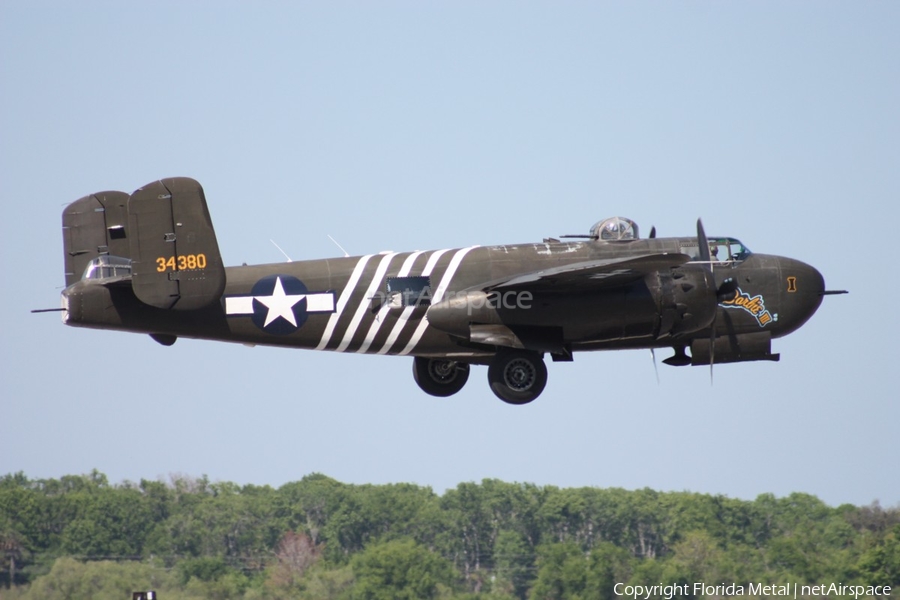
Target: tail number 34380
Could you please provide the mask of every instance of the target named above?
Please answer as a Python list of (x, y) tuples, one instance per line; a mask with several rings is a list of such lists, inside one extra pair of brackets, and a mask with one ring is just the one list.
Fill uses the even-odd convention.
[(205, 254), (194, 254), (166, 257), (160, 257), (156, 259), (157, 268), (157, 272), (189, 270), (198, 269), (205, 269), (207, 265), (207, 259)]

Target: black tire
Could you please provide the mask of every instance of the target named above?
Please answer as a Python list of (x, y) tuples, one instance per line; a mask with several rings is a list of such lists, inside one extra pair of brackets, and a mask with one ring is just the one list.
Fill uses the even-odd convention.
[(463, 388), (468, 379), (470, 369), (468, 364), (445, 359), (433, 359), (422, 357), (414, 357), (413, 372), (415, 381), (423, 391), (430, 395), (438, 397), (446, 397), (457, 393)]
[(542, 393), (547, 381), (547, 370), (541, 355), (535, 352), (514, 350), (497, 353), (489, 366), (488, 377), (490, 388), (498, 398), (509, 404), (518, 405), (526, 404), (534, 400)]

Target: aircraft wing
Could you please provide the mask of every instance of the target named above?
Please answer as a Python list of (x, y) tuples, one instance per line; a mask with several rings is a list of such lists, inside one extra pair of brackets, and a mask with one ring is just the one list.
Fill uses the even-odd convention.
[(616, 286), (641, 278), (651, 272), (676, 267), (686, 263), (692, 259), (688, 255), (677, 253), (660, 253), (627, 258), (603, 259), (583, 261), (562, 266), (539, 270), (523, 274), (518, 274), (506, 279), (495, 280), (477, 287), (483, 291), (502, 290), (528, 290), (534, 292), (580, 292)]

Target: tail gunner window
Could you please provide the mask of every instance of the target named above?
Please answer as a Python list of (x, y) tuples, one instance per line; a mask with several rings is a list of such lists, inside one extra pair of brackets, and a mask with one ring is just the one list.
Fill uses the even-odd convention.
[(123, 257), (107, 255), (103, 255), (95, 258), (88, 264), (81, 279), (88, 280), (108, 279), (115, 277), (131, 277), (132, 271), (131, 260)]

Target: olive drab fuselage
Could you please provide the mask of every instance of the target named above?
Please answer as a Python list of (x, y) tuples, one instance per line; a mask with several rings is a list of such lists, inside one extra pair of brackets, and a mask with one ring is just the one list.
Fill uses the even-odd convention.
[[(430, 356), (489, 356), (494, 352), (428, 325), (426, 314), (435, 297), (414, 306), (389, 306), (385, 301), (387, 278), (398, 277), (404, 264), (410, 263), (405, 276), (422, 276), (430, 260), (436, 257), (429, 276), (433, 283), (445, 284), (444, 297), (477, 287), (481, 283), (514, 275), (602, 257), (626, 258), (647, 253), (678, 253), (680, 245), (693, 241), (685, 237), (614, 243), (583, 242), (527, 244), (363, 256), (226, 268), (226, 285), (220, 301), (203, 308), (178, 312), (144, 305), (127, 286), (105, 286), (88, 279), (66, 289), (68, 324), (73, 325), (244, 343), (379, 354), (406, 354)], [(521, 291), (501, 292), (492, 305), (472, 306), (472, 312), (492, 309), (501, 324), (547, 330), (542, 338), (573, 350), (670, 347), (678, 336), (659, 335), (667, 275), (655, 272), (636, 280), (596, 293), (589, 290), (570, 292), (543, 291), (526, 295), (527, 301), (518, 302)], [(741, 291), (718, 304), (720, 333), (769, 333), (773, 339), (794, 331), (812, 315), (822, 300), (823, 282), (817, 271), (799, 261), (754, 253), (741, 263), (712, 266), (717, 288), (725, 278), (737, 279)], [(306, 319), (300, 326), (269, 332), (274, 322), (260, 328), (253, 320), (254, 311), (267, 314), (270, 309), (257, 299), (248, 304), (249, 312), (228, 314), (227, 307), (237, 298), (252, 298), (256, 283), (270, 277), (302, 282), (308, 293), (334, 294), (334, 308), (318, 312), (305, 309)], [(704, 327), (684, 334), (708, 338)], [(462, 254), (453, 274), (447, 273), (452, 259)], [(347, 289), (352, 275), (356, 275), (354, 286)]]

